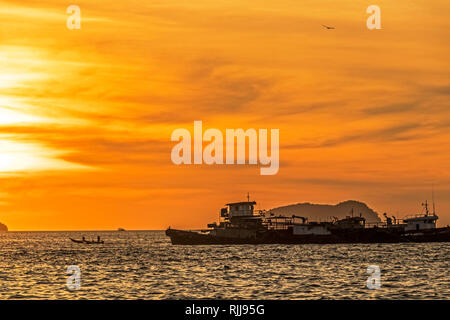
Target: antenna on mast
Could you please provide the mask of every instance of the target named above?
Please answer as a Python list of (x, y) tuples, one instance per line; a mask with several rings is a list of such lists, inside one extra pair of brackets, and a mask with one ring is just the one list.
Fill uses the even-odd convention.
[(250, 196), (248, 191), (247, 196), (247, 201), (250, 202)]
[(423, 203), (422, 204), (423, 208), (424, 206), (425, 212), (425, 216), (428, 216), (429, 214), (428, 206), (428, 202), (427, 200)]
[(434, 193), (434, 183), (432, 186), (432, 198), (433, 212), (433, 216), (437, 215), (436, 214), (435, 208)]

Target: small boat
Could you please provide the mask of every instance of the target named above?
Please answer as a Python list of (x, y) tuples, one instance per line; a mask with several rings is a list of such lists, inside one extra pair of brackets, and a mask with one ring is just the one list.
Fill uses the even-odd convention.
[(118, 228), (117, 232), (118, 231), (123, 231), (121, 232), (126, 231), (124, 228)]
[(82, 240), (78, 240), (70, 238), (71, 241), (76, 243), (87, 244), (104, 244), (104, 241), (103, 240), (99, 241), (94, 241)]

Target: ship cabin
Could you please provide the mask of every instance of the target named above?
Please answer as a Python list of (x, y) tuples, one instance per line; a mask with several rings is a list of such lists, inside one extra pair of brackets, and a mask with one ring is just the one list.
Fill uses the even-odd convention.
[(419, 216), (403, 219), (403, 222), (406, 223), (405, 230), (406, 231), (417, 231), (431, 229), (435, 229), (436, 227), (436, 221), (438, 220), (438, 216), (434, 215), (426, 215), (424, 216)]
[(428, 208), (428, 201), (425, 201), (422, 205), (425, 211), (425, 213), (421, 215), (417, 215), (403, 219), (403, 222), (406, 223), (405, 231), (416, 231), (432, 229), (436, 229), (436, 221), (439, 219), (435, 212), (434, 201), (433, 202), (433, 211), (431, 215)]
[(247, 201), (245, 202), (239, 202), (226, 204), (227, 208), (223, 208), (222, 211), (224, 213), (230, 218), (236, 217), (240, 217), (253, 216), (254, 214), (254, 207), (257, 203), (254, 201)]
[(339, 220), (338, 219), (335, 223), (335, 225), (341, 228), (365, 228), (365, 223), (366, 219), (364, 217), (358, 216), (352, 216), (354, 217), (347, 216), (346, 218)]
[(244, 202), (239, 202), (226, 204), (227, 207), (221, 209), (221, 214), (220, 216), (224, 218), (226, 222), (220, 225), (224, 226), (231, 224), (231, 226), (245, 228), (256, 229), (260, 228), (262, 220), (262, 216), (254, 214), (255, 201), (248, 201)]

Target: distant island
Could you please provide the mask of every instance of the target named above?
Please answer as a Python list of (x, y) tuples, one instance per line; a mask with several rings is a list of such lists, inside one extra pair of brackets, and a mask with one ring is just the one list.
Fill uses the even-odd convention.
[(351, 215), (352, 209), (355, 216), (359, 216), (360, 215), (365, 218), (368, 223), (373, 223), (382, 222), (377, 212), (368, 207), (365, 203), (352, 200), (348, 200), (335, 205), (321, 204), (301, 203), (279, 207), (270, 210), (276, 215), (289, 216), (296, 215), (306, 217), (310, 221), (324, 221), (332, 219), (332, 217), (336, 217), (340, 219)]
[(4, 232), (8, 231), (8, 229), (6, 225), (1, 223), (0, 224), (0, 232)]

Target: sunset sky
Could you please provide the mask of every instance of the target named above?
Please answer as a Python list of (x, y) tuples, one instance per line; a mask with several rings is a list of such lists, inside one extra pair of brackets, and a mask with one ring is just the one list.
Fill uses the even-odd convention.
[[(261, 209), (301, 202), (326, 203), (332, 204), (351, 199), (363, 201), (380, 214), (386, 212), (400, 217), (421, 211), (421, 202), (430, 198), (433, 184), (440, 227), (450, 223), (450, 1), (402, 0), (397, 1), (327, 0), (227, 0), (138, 0), (116, 1), (4, 0), (0, 5), (0, 222), (7, 224), (10, 230), (72, 230), (137, 229), (200, 228), (217, 219), (221, 207), (228, 202), (245, 200), (248, 191)], [(174, 165), (171, 160), (171, 132), (179, 127), (193, 130), (193, 120), (202, 120), (204, 128), (280, 129), (280, 169), (276, 176), (261, 176), (258, 166), (238, 165)], [(381, 30), (368, 30), (366, 7), (375, 3), (381, 7)], [(68, 30), (66, 8), (72, 4), (81, 7), (81, 30)], [(334, 30), (326, 30), (321, 24), (336, 26)]]

